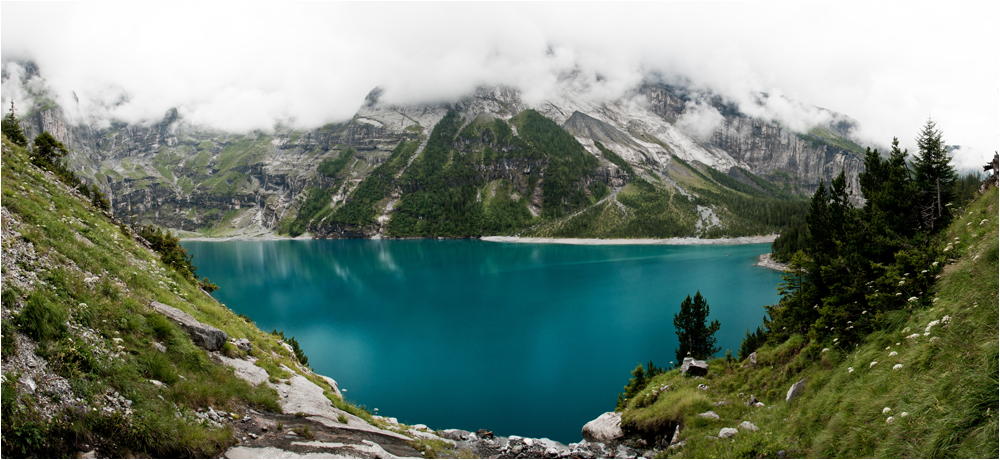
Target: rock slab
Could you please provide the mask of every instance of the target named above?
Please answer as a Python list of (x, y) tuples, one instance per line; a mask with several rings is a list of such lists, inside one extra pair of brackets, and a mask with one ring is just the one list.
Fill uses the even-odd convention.
[(616, 444), (622, 440), (624, 436), (621, 426), (621, 414), (613, 412), (606, 412), (596, 419), (589, 422), (582, 428), (582, 437), (588, 442), (598, 442), (606, 444)]
[(786, 395), (786, 402), (789, 402), (800, 394), (804, 388), (806, 379), (802, 379), (791, 386)]
[(149, 306), (169, 319), (181, 326), (190, 336), (193, 342), (200, 347), (210, 351), (217, 351), (221, 349), (226, 342), (227, 338), (226, 333), (214, 327), (201, 323), (188, 314), (178, 309), (156, 301), (152, 301)]

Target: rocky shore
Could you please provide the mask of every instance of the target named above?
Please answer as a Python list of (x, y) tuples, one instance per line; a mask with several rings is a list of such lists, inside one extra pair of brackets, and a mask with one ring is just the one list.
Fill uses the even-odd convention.
[(759, 256), (757, 263), (753, 265), (784, 272), (788, 271), (789, 269), (788, 265), (778, 262), (771, 258), (771, 253), (767, 253)]

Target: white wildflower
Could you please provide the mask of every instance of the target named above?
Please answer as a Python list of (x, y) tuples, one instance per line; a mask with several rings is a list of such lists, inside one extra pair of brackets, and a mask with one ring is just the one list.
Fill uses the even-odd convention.
[(821, 353), (825, 353), (829, 351), (831, 349), (827, 348), (823, 348), (821, 352)]
[(933, 301), (935, 303), (939, 301), (941, 299), (937, 298), (934, 298)]
[(912, 296), (906, 301), (910, 302), (914, 302), (914, 301), (918, 300), (918, 297), (914, 296)]
[(987, 219), (983, 219), (980, 223), (979, 225), (984, 225), (988, 223), (990, 221)]
[(906, 273), (902, 276), (906, 277), (910, 275), (910, 273)]
[(871, 362), (869, 367), (871, 368), (875, 365), (879, 363), (876, 361), (872, 361), (874, 362)]
[(903, 418), (908, 417), (908, 412), (903, 412), (899, 415)]
[(910, 327), (906, 327), (900, 332), (906, 334), (904, 333), (910, 332), (911, 328)]
[(908, 339), (914, 339), (919, 338), (919, 333), (915, 333), (905, 337)]
[(923, 274), (928, 272), (928, 270), (922, 270), (921, 273)]
[(934, 336), (936, 337), (932, 337), (928, 340), (931, 342), (934, 342), (940, 339), (939, 338), (939, 337)]
[(853, 373), (854, 369), (853, 367), (849, 367), (848, 370), (849, 373)]
[(863, 315), (867, 314), (867, 310), (866, 310), (862, 312), (862, 316)]
[(946, 315), (941, 319), (941, 323), (943, 324), (947, 324), (950, 323), (951, 319), (951, 317), (947, 315)]
[(933, 267), (937, 267), (939, 264), (940, 263), (936, 261), (931, 264)]
[(891, 408), (890, 407), (886, 407), (882, 410), (882, 414), (886, 414), (891, 412)]
[(888, 356), (890, 357), (898, 355), (898, 352), (896, 351), (891, 351)]
[(886, 423), (888, 423), (890, 424), (894, 422), (894, 417), (891, 416), (886, 419)]
[(887, 349), (887, 351), (891, 349), (890, 345), (889, 347), (888, 345), (885, 349), (886, 351)]
[(892, 369), (894, 370), (898, 370), (902, 368), (904, 366), (901, 364), (895, 364)]
[(902, 281), (899, 281), (898, 285), (902, 285), (905, 284), (905, 280), (900, 280)]

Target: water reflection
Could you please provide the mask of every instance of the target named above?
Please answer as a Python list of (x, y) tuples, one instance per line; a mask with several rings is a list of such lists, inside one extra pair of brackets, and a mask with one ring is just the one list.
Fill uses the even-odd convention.
[(717, 247), (524, 245), (466, 241), (409, 240), (405, 241), (335, 240), (331, 241), (185, 242), (202, 274), (221, 286), (217, 297), (235, 311), (251, 316), (263, 330), (279, 329), (297, 338), (317, 372), (332, 376), (350, 391), (350, 398), (410, 423), (425, 423), (436, 428), (490, 429), (500, 434), (548, 437), (568, 443), (578, 441), (580, 426), (613, 406), (635, 363), (651, 360), (662, 366), (674, 359), (676, 339), (671, 319), (684, 297), (700, 289), (711, 305), (712, 318), (720, 318), (719, 346), (736, 350), (745, 330), (759, 325), (764, 304), (776, 301), (777, 272), (750, 266), (767, 245)]

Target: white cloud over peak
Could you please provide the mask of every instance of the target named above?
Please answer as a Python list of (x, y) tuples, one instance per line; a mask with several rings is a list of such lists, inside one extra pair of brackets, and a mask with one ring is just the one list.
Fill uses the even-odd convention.
[[(465, 96), (481, 85), (507, 85), (520, 89), (527, 103), (543, 102), (563, 77), (576, 72), (588, 96), (600, 101), (617, 98), (651, 75), (687, 81), (737, 102), (742, 112), (777, 120), (794, 129), (804, 129), (830, 115), (813, 107), (824, 107), (859, 120), (861, 139), (884, 145), (897, 135), (908, 148), (928, 115), (936, 120), (950, 143), (963, 145), (962, 155), (992, 154), (1000, 142), (1000, 45), (991, 32), (1000, 9), (998, 2), (935, 2), (916, 5), (881, 2), (744, 2), (548, 3), (377, 3), (49, 2), (2, 2), (2, 59), (35, 61), (53, 98), (78, 122), (101, 123), (112, 117), (130, 122), (157, 121), (173, 106), (188, 120), (228, 130), (269, 129), (277, 119), (307, 128), (351, 118), (371, 88), (382, 87), (384, 101), (401, 104), (443, 101)], [(7, 64), (2, 103), (22, 105), (26, 89), (15, 88), (19, 71)], [(692, 130), (712, 120), (710, 106), (696, 104), (687, 118)], [(769, 94), (764, 105), (757, 104), (761, 92)]]

